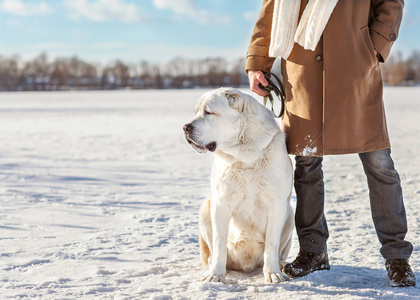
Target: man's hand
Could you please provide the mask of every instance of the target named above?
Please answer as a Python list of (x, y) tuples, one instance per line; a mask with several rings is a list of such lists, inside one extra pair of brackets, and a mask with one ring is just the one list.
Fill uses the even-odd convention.
[(251, 91), (256, 93), (261, 96), (265, 96), (266, 94), (266, 92), (262, 91), (258, 86), (259, 82), (260, 83), (264, 86), (270, 85), (269, 84), (265, 78), (263, 73), (261, 71), (255, 70), (248, 70), (248, 75), (250, 87)]

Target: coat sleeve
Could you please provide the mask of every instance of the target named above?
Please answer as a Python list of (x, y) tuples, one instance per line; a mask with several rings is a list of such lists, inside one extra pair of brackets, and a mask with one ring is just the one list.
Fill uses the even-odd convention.
[(397, 39), (400, 25), (402, 20), (402, 16), (404, 4), (404, 0), (372, 0), (372, 6), (374, 18), (370, 26), (370, 32), (373, 45), (376, 50), (379, 53), (378, 58), (381, 62), (385, 61), (389, 55), (392, 46), (395, 40)]
[(257, 21), (255, 25), (250, 44), (248, 48), (246, 59), (246, 65), (245, 69), (247, 73), (248, 70), (258, 70), (266, 72), (271, 70), (273, 64), (275, 59), (268, 56), (269, 48), (271, 37), (271, 30), (273, 15), (274, 4), (274, 0), (263, 0), (263, 4)]

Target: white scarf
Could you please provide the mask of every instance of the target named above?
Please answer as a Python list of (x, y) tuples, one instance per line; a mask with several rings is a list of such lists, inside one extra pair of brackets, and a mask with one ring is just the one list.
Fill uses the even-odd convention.
[(274, 5), (274, 10), (271, 34), (271, 40), (269, 50), (269, 57), (280, 57), (287, 59), (292, 51), (295, 41), (306, 49), (314, 51), (319, 41), (332, 12), (337, 4), (338, 0), (310, 0), (306, 6), (298, 25), (299, 12), (301, 4), (301, 0), (275, 0)]

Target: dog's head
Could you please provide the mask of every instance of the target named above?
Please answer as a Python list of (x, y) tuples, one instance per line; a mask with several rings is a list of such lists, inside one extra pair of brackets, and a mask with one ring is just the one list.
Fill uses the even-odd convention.
[(195, 110), (195, 118), (189, 123), (185, 124), (183, 128), (186, 140), (196, 150), (201, 153), (209, 151), (213, 153), (217, 149), (223, 149), (237, 143), (238, 138), (241, 134), (243, 117), (249, 108), (249, 96), (237, 90), (230, 88), (219, 88), (219, 89), (208, 92), (201, 96)]

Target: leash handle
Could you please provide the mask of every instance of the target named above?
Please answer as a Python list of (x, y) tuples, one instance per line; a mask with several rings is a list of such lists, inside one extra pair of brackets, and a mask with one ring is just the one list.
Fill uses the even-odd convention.
[[(269, 84), (268, 86), (264, 86), (260, 83), (258, 84), (259, 88), (267, 93), (267, 94), (263, 99), (263, 105), (266, 106), (268, 100), (271, 104), (271, 110), (276, 118), (280, 118), (283, 117), (285, 109), (285, 101), (286, 97), (284, 85), (283, 84), (279, 77), (273, 73), (269, 72), (263, 72), (265, 78), (268, 82)], [(271, 92), (275, 92), (274, 93), (277, 97), (281, 103), (281, 110), (279, 114), (277, 116), (274, 110), (274, 99), (271, 93)], [(276, 79), (278, 86), (273, 82), (271, 78), (272, 76)]]

